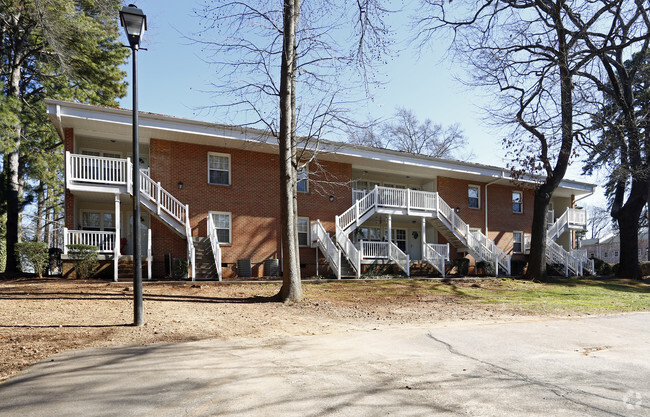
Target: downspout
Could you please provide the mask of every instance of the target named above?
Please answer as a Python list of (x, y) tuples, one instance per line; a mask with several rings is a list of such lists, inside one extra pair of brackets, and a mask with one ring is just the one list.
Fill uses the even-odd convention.
[(488, 233), (488, 186), (492, 185), (504, 179), (503, 170), (501, 173), (501, 178), (499, 178), (490, 182), (485, 185), (485, 236), (489, 238)]

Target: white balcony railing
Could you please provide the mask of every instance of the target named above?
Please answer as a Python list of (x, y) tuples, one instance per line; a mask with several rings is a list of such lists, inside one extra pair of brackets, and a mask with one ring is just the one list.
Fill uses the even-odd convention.
[(341, 260), (340, 251), (330, 237), (322, 225), (319, 219), (311, 222), (311, 234), (312, 238), (319, 248), (325, 255), (333, 271), (338, 279), (341, 279)]
[(130, 182), (131, 172), (132, 171), (130, 159), (112, 158), (77, 154), (72, 154), (66, 151), (66, 162), (67, 176), (69, 181), (81, 182), (98, 184), (119, 185), (126, 185)]
[(82, 245), (89, 245), (97, 247), (99, 253), (113, 253), (115, 250), (115, 238), (116, 232), (100, 231), (70, 230), (64, 227), (64, 236), (63, 253), (68, 254), (68, 245), (73, 245), (77, 244)]

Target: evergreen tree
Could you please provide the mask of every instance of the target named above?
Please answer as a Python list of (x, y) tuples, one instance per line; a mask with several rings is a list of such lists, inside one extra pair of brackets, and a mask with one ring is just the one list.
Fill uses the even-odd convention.
[(124, 74), (118, 67), (125, 61), (129, 51), (118, 42), (119, 30), (117, 20), (120, 2), (115, 0), (0, 0), (0, 81), (3, 85), (0, 100), (0, 152), (3, 157), (3, 180), (1, 186), (6, 206), (6, 273), (16, 273), (15, 246), (17, 242), (20, 214), (25, 204), (30, 202), (34, 192), (33, 185), (41, 181), (51, 189), (50, 195), (61, 195), (63, 154), (60, 139), (46, 118), (44, 98), (56, 98), (105, 105), (117, 105), (116, 98), (124, 96), (126, 89)]

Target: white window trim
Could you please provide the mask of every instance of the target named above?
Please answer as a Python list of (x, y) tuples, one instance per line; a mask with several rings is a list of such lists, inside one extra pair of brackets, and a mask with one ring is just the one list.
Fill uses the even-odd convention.
[[(477, 210), (481, 209), (481, 187), (480, 185), (472, 184), (468, 184), (468, 189), (467, 187), (468, 192), (467, 196), (468, 200), (468, 208)], [(477, 195), (478, 205), (477, 207), (470, 207), (469, 202), (469, 189), (472, 188), (476, 188), (478, 191)]]
[[(214, 152), (208, 152), (206, 159), (207, 167), (207, 183), (211, 185), (228, 186), (232, 185), (232, 162), (231, 155), (229, 154)], [(226, 157), (228, 160), (228, 184), (212, 183), (210, 181), (210, 162), (209, 164), (210, 155), (222, 157)]]
[[(229, 234), (229, 238), (228, 242), (223, 242), (219, 241), (219, 244), (231, 245), (232, 243), (232, 235), (233, 221), (231, 212), (210, 211), (209, 214), (211, 217), (214, 213), (215, 214), (227, 215), (229, 218), (229, 224), (230, 226), (228, 230)], [(216, 223), (215, 225), (215, 230), (216, 228)]]
[[(513, 231), (513, 250), (512, 248), (513, 253), (515, 253), (519, 254), (524, 253), (525, 249), (525, 236), (523, 231)], [(520, 242), (520, 248), (522, 248), (518, 251), (515, 250), (515, 240), (514, 236), (519, 233), (521, 237)]]
[[(305, 245), (301, 245), (299, 239), (299, 247), (309, 247), (310, 237), (310, 221), (309, 217), (298, 217), (299, 220), (302, 219), (306, 220), (307, 224), (307, 228), (306, 232), (307, 238), (307, 242)], [(298, 234), (303, 233), (305, 232), (302, 232), (298, 231)]]
[(520, 196), (520, 200), (519, 205), (520, 203), (520, 211), (516, 211), (514, 210), (514, 206), (515, 202), (513, 197), (511, 203), (513, 208), (512, 212), (516, 214), (523, 214), (523, 208), (524, 200), (523, 202), (524, 195), (522, 191), (514, 190), (513, 190), (511, 194), (511, 197), (514, 193), (518, 193)]
[[(296, 191), (299, 193), (309, 193), (309, 171), (308, 166), (303, 166), (305, 167), (300, 168), (297, 170), (297, 174)], [(302, 191), (298, 190), (298, 183), (299, 183), (304, 180), (306, 186), (306, 190)], [(301, 170), (302, 171), (304, 171), (305, 177), (304, 179), (300, 179)]]
[(118, 159), (122, 159), (123, 153), (119, 151), (112, 151), (104, 149), (83, 148), (79, 149), (80, 154), (84, 155), (83, 154), (83, 152), (95, 152), (101, 154), (98, 156), (102, 157), (106, 157), (103, 155), (107, 153), (114, 154), (118, 154), (120, 155)]

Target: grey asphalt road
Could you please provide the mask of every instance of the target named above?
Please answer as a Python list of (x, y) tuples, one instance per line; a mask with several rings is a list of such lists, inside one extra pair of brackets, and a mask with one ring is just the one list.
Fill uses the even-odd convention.
[(390, 330), (275, 339), (251, 339), (231, 341), (209, 341), (129, 347), (92, 349), (60, 354), (34, 366), (0, 386), (0, 415), (7, 416), (418, 416), (445, 415), (498, 416), (650, 416), (650, 312), (578, 319)]

